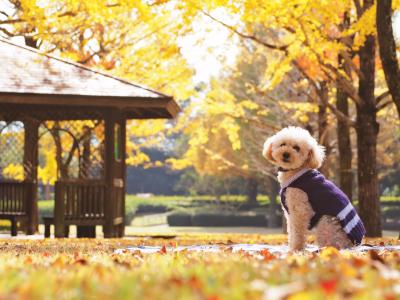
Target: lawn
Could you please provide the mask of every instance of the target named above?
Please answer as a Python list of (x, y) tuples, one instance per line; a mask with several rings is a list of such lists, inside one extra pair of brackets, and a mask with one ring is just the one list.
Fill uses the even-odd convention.
[[(257, 243), (280, 244), (286, 242), (286, 237), (281, 235), (207, 235), (193, 234), (179, 236), (173, 239), (156, 239), (141, 237), (132, 240), (122, 239), (95, 239), (1, 240), (0, 245), (0, 299), (178, 299), (205, 299), (209, 300), (228, 299), (342, 299), (351, 297), (357, 299), (400, 299), (400, 253), (387, 251), (359, 253), (340, 252), (332, 248), (327, 248), (317, 253), (307, 253), (283, 255), (278, 256), (266, 251), (250, 254), (243, 252), (232, 253), (229, 243)], [(220, 253), (209, 253), (184, 251), (175, 253), (171, 250), (178, 245), (213, 244), (223, 245)], [(168, 246), (155, 254), (143, 254), (139, 252), (128, 252), (115, 255), (114, 250), (137, 245), (151, 245)], [(381, 240), (367, 240), (371, 244), (397, 244), (396, 240), (383, 239)]]
[[(126, 195), (125, 206), (127, 214), (134, 214), (137, 208), (141, 205), (164, 206), (172, 210), (181, 210), (188, 206), (191, 206), (195, 203), (200, 206), (215, 205), (219, 203), (244, 203), (247, 198), (243, 195), (225, 195), (220, 197), (220, 202), (215, 201), (215, 196), (206, 195), (200, 196), (159, 196), (143, 197), (132, 195)], [(53, 215), (54, 204), (54, 200), (40, 200), (38, 203), (41, 216), (42, 215)], [(382, 196), (380, 201), (400, 201), (400, 197), (396, 196)], [(265, 195), (259, 195), (257, 198), (259, 204), (265, 204), (269, 203), (269, 198)]]
[[(147, 197), (132, 195), (126, 195), (125, 203), (126, 210), (127, 212), (136, 210), (138, 206), (143, 205), (153, 205), (155, 206), (160, 205), (165, 206), (169, 208), (174, 209), (187, 205), (191, 205), (195, 202), (206, 205), (209, 204), (217, 204), (216, 197), (211, 195), (195, 196), (181, 196), (177, 195), (171, 196), (153, 196)], [(246, 201), (246, 197), (243, 195), (225, 195), (220, 197), (220, 203), (233, 203), (241, 203)], [(53, 208), (54, 204), (54, 200), (40, 200), (38, 203), (40, 210), (47, 212), (52, 213)], [(268, 197), (264, 195), (260, 195), (256, 198), (260, 204), (265, 204), (269, 202)]]
[[(158, 196), (144, 197), (132, 195), (126, 195), (125, 204), (127, 223), (129, 224), (133, 217), (137, 212), (137, 208), (146, 206), (159, 207), (172, 211), (186, 211), (186, 212), (198, 209), (205, 211), (211, 210), (225, 209), (233, 205), (237, 205), (245, 203), (246, 197), (242, 195), (221, 196), (219, 203), (215, 200), (215, 196), (208, 195), (191, 197), (192, 196)], [(53, 216), (54, 206), (54, 200), (40, 200), (38, 203), (40, 217), (45, 216)], [(258, 204), (265, 204), (269, 202), (268, 197), (264, 195), (258, 195)], [(0, 221), (0, 225), (4, 227), (8, 226), (8, 221), (4, 222)]]

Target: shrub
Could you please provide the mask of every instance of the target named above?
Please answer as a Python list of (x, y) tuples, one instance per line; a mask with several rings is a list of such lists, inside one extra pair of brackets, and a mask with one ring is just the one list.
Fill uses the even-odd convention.
[(265, 215), (248, 213), (249, 214), (239, 214), (235, 213), (231, 214), (207, 213), (200, 213), (192, 215), (192, 222), (193, 226), (263, 226), (268, 226), (267, 220)]
[(192, 226), (191, 214), (179, 213), (174, 213), (167, 216), (167, 221), (169, 226)]

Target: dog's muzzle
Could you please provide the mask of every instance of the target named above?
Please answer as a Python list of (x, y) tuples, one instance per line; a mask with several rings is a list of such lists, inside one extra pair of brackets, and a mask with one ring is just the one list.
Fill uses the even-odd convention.
[(290, 162), (290, 153), (286, 152), (285, 151), (282, 155), (282, 160), (285, 162)]

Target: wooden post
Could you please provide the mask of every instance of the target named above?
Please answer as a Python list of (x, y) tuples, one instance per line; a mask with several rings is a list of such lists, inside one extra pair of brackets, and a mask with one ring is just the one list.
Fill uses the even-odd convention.
[(104, 237), (108, 238), (115, 237), (122, 237), (124, 233), (125, 196), (125, 171), (126, 143), (125, 139), (126, 135), (126, 123), (124, 113), (117, 109), (114, 109), (106, 113), (105, 118), (105, 172), (106, 194), (104, 212), (105, 210), (105, 216)]
[(25, 182), (30, 183), (26, 185), (27, 191), (27, 205), (28, 221), (26, 225), (26, 230), (27, 234), (33, 234), (38, 231), (38, 216), (37, 177), (38, 155), (38, 131), (40, 123), (36, 120), (30, 119), (25, 121), (24, 122), (24, 156), (23, 161)]
[(126, 184), (126, 120), (125, 115), (122, 115), (120, 119), (121, 125), (121, 145), (120, 149), (121, 153), (121, 158), (120, 173), (123, 185), (122, 190), (122, 194), (121, 198), (122, 204), (122, 223), (118, 225), (118, 237), (122, 237), (124, 236), (125, 226), (125, 206)]
[(113, 225), (114, 209), (113, 203), (114, 201), (113, 182), (115, 169), (114, 166), (114, 134), (115, 116), (116, 114), (114, 109), (110, 109), (110, 111), (105, 112), (105, 153), (104, 157), (105, 179), (106, 188), (105, 193), (104, 209), (105, 219), (105, 224), (103, 229), (105, 238), (110, 238), (114, 237), (114, 223)]

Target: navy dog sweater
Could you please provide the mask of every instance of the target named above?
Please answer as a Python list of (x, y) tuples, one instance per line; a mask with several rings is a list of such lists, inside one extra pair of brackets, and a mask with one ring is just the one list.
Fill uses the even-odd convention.
[(299, 172), (290, 179), (288, 183), (282, 185), (280, 193), (281, 201), (282, 205), (288, 214), (290, 213), (286, 203), (285, 194), (287, 188), (290, 187), (301, 189), (306, 193), (311, 206), (315, 213), (315, 215), (311, 218), (309, 226), (310, 231), (315, 226), (323, 215), (333, 216), (338, 218), (343, 229), (351, 241), (356, 245), (360, 244), (365, 233), (365, 228), (355, 209), (347, 197), (335, 184), (328, 180), (319, 172), (313, 169), (308, 169)]

